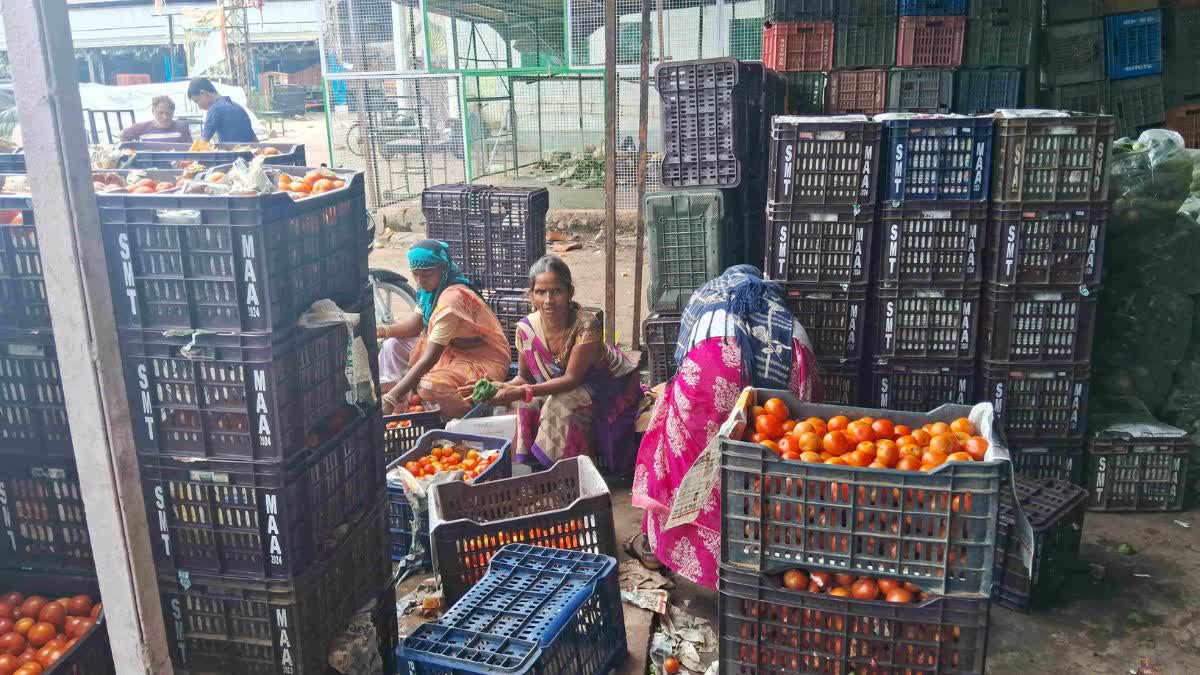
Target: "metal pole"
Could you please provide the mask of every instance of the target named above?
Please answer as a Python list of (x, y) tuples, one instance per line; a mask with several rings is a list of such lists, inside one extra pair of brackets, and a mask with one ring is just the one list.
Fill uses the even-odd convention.
[(606, 342), (615, 345), (616, 279), (616, 205), (617, 99), (618, 82), (616, 68), (617, 26), (616, 0), (605, 0), (605, 175), (605, 328)]
[(637, 196), (635, 232), (636, 231), (632, 336), (632, 346), (635, 351), (641, 351), (640, 333), (645, 231), (644, 218), (644, 199), (646, 191), (646, 185), (648, 154), (648, 97), (650, 34), (650, 0), (641, 0), (641, 41), (639, 83), (639, 135), (638, 158), (636, 174)]
[(169, 73), (168, 82), (175, 79), (174, 67), (175, 41), (173, 14), (167, 14), (169, 43), (168, 60), (168, 65)]
[(116, 672), (124, 674), (172, 673), (141, 486), (98, 212), (93, 190), (66, 0), (3, 0), (3, 13), (21, 126), (23, 133), (41, 258), (60, 371), (65, 373), (63, 390), (92, 549)]

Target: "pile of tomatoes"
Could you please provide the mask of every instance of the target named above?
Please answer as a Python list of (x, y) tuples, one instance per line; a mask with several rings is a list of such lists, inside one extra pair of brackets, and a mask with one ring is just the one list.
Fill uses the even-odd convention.
[(286, 192), (295, 199), (298, 199), (345, 187), (346, 183), (331, 172), (319, 170), (310, 170), (302, 178), (293, 176), (284, 172), (280, 172), (277, 185), (280, 191)]
[[(398, 406), (393, 412), (393, 414), (410, 413), (424, 412), (430, 410), (424, 403), (418, 394), (410, 393), (407, 399), (407, 406)], [(400, 422), (393, 421), (388, 423), (387, 428), (390, 429), (400, 428), (402, 426)]]
[(442, 472), (462, 470), (464, 481), (470, 482), (483, 473), (499, 459), (499, 452), (480, 452), (461, 444), (434, 447), (429, 454), (405, 463), (405, 469), (416, 478), (426, 478)]
[(19, 592), (11, 592), (0, 597), (0, 675), (38, 675), (52, 666), (68, 650), (96, 624), (103, 606), (85, 594), (51, 600), (39, 595), (26, 596)]
[(941, 422), (929, 423), (918, 429), (896, 424), (889, 420), (863, 417), (854, 421), (841, 414), (827, 420), (815, 417), (802, 420), (792, 419), (785, 401), (773, 398), (751, 409), (744, 440), (762, 445), (786, 460), (847, 466), (910, 471), (930, 471), (947, 462), (984, 460), (988, 445), (987, 440), (978, 435), (974, 425), (967, 418), (959, 418), (949, 423)]
[(786, 571), (781, 578), (782, 583), (787, 589), (867, 601), (880, 600), (896, 604), (909, 604), (922, 602), (929, 596), (913, 583), (891, 578), (878, 578), (842, 573), (834, 573), (823, 571), (806, 572), (800, 569), (792, 569)]

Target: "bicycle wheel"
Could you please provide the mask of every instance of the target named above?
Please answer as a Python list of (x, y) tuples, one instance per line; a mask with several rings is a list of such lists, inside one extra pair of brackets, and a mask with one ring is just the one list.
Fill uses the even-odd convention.
[(378, 269), (370, 269), (369, 273), (373, 284), (376, 312), (376, 322), (381, 325), (392, 324), (397, 314), (415, 311), (417, 304), (415, 291), (404, 276), (390, 270)]

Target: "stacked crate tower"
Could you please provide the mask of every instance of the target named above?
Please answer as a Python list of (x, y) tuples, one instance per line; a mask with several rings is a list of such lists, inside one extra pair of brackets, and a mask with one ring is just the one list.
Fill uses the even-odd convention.
[(656, 88), (661, 98), (664, 150), (661, 171), (662, 191), (645, 195), (644, 220), (649, 235), (650, 269), (649, 307), (652, 313), (643, 323), (642, 331), (651, 385), (668, 380), (675, 372), (674, 354), (682, 313), (694, 291), (732, 265), (746, 262), (761, 268), (764, 245), (764, 205), (766, 201), (766, 165), (760, 152), (766, 143), (771, 116), (783, 109), (784, 79), (760, 63), (724, 58), (660, 64), (656, 71)]
[(1029, 92), (1036, 92), (1037, 74), (1032, 68), (1041, 33), (1041, 0), (969, 0), (962, 68), (956, 72), (954, 87), (954, 111), (967, 114), (983, 113), (997, 109), (1021, 107), (1023, 102), (1035, 100)]
[[(362, 173), (344, 175), (346, 187), (297, 201), (284, 193), (234, 197), (167, 193), (152, 195), (102, 195), (98, 199), (146, 509), (168, 641), (176, 669), (192, 672), (325, 673), (330, 643), (366, 603), (388, 592), (390, 568), (385, 525), (386, 498), (381, 426), (374, 390), (374, 306), (365, 293), (369, 243)], [(301, 315), (322, 298), (359, 317), (353, 328), (338, 320), (313, 328), (300, 325)], [(307, 168), (280, 168), (302, 178)]]
[(880, 125), (859, 115), (821, 118), (780, 116), (772, 119), (769, 158), (766, 276), (784, 286), (788, 308), (805, 328), (818, 361), (824, 402), (858, 404), (865, 350), (872, 242), (878, 234), (876, 201), (880, 167)]
[(868, 404), (880, 407), (912, 411), (928, 411), (944, 403), (970, 404), (974, 395), (985, 238), (986, 234), (993, 125), (992, 117), (898, 117), (882, 121), (884, 141), (879, 233), (875, 261), (877, 274), (873, 284), (873, 338)]
[(1100, 289), (1105, 225), (1108, 219), (1107, 172), (1114, 126), (1113, 117), (1081, 114), (1068, 117), (1017, 117), (996, 119), (994, 157), (980, 348), (979, 399), (992, 401), (1002, 420), (1016, 471), (1029, 476), (1081, 482), (1092, 347)]
[(898, 30), (896, 38), (896, 67), (888, 72), (887, 110), (929, 113), (949, 113), (954, 105), (954, 70), (962, 64), (967, 21), (967, 0), (900, 0)]

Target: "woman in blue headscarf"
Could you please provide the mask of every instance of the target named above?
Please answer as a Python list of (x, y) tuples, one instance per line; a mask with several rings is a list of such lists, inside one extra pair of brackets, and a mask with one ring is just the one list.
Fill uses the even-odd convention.
[(402, 316), (392, 325), (378, 328), (378, 338), (421, 338), (412, 353), (408, 372), (383, 397), (384, 414), (406, 412), (410, 404), (408, 396), (415, 392), (425, 404), (439, 407), (444, 420), (461, 417), (470, 407), (457, 392), (459, 388), (482, 379), (501, 380), (507, 373), (510, 357), (509, 344), (499, 321), (450, 259), (448, 244), (430, 239), (414, 243), (406, 255), (418, 288), (419, 312)]

